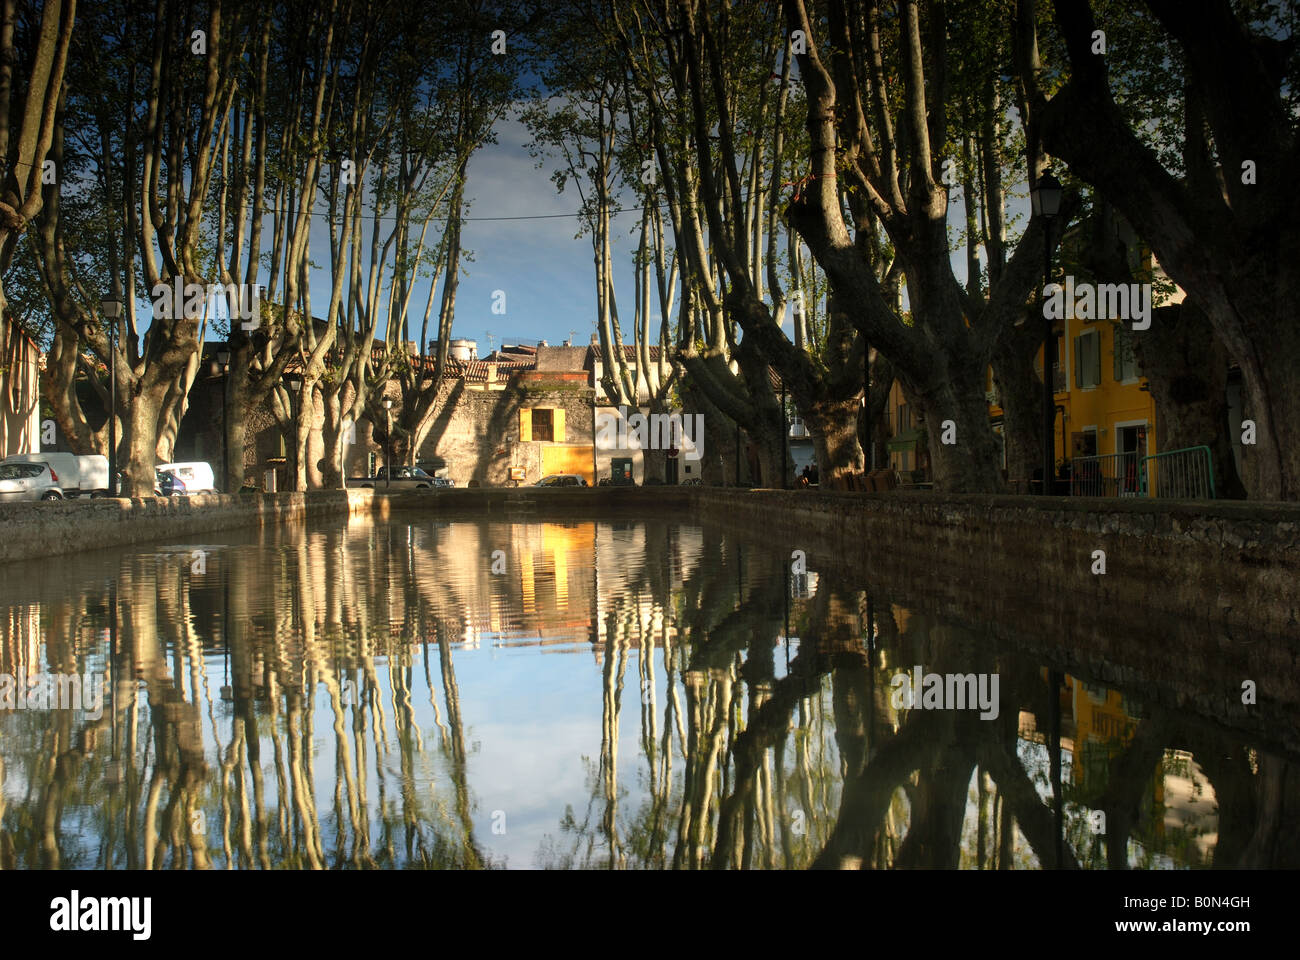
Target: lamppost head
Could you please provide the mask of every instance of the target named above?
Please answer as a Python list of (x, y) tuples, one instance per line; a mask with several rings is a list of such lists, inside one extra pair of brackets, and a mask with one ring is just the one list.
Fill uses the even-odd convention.
[(219, 365), (223, 373), (228, 371), (231, 358), (231, 351), (227, 348), (222, 348), (217, 351), (216, 358)]
[(120, 299), (113, 297), (107, 297), (101, 300), (101, 313), (108, 319), (115, 320), (122, 316), (123, 309), (123, 305)]
[(385, 397), (383, 401), (383, 405), (386, 411), (390, 411), (393, 406), (393, 401), (391, 398)]
[(1056, 217), (1060, 211), (1063, 194), (1063, 187), (1061, 183), (1048, 169), (1039, 177), (1037, 182), (1030, 191), (1032, 211), (1034, 215), (1050, 219)]

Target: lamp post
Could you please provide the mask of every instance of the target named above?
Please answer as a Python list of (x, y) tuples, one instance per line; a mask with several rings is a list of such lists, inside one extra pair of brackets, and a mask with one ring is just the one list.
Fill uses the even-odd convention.
[(1051, 281), (1051, 227), (1060, 210), (1063, 191), (1060, 181), (1049, 171), (1044, 171), (1030, 192), (1033, 215), (1042, 217), (1044, 224), (1044, 287), (1042, 301), (1043, 325), (1043, 466), (1042, 495), (1048, 495), (1053, 492), (1055, 458), (1054, 453), (1055, 412), (1054, 401), (1053, 364), (1055, 360), (1055, 338), (1052, 320), (1046, 316), (1046, 287)]
[(118, 290), (118, 282), (114, 280), (112, 293), (101, 301), (101, 312), (109, 322), (110, 362), (110, 401), (108, 414), (109, 436), (109, 486), (116, 496), (121, 494), (117, 479), (116, 385), (116, 337), (117, 323), (122, 313), (123, 307)]
[(391, 411), (393, 402), (391, 398), (385, 397), (383, 401), (386, 417), (385, 452), (385, 487), (388, 491), (391, 487), (391, 465), (390, 461), (391, 447)]
[(740, 459), (741, 455), (740, 442), (740, 426), (737, 420), (735, 427), (735, 486), (740, 487)]
[[(289, 379), (286, 384), (290, 395), (290, 421), (292, 429), (292, 442), (286, 451), (286, 483), (290, 485), (290, 489), (296, 489), (297, 477), (300, 455), (297, 434), (298, 430), (297, 425), (302, 413), (302, 409), (304, 380), (300, 376), (299, 379)], [(291, 476), (288, 471), (289, 457), (287, 456), (288, 450), (292, 450), (292, 459), (293, 469)]]
[(222, 435), (221, 439), (222, 457), (222, 480), (224, 492), (229, 492), (228, 442), (227, 435), (228, 426), (227, 417), (227, 410), (228, 374), (231, 357), (231, 352), (228, 345), (223, 345), (218, 351), (216, 356), (222, 376), (221, 389), (222, 405)]
[(786, 386), (783, 377), (781, 383), (781, 404), (782, 438), (781, 489), (788, 489), (787, 478), (788, 442), (789, 424), (786, 411)]

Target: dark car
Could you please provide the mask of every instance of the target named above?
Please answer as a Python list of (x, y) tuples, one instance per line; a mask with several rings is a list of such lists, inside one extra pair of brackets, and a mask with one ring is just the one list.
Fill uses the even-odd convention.
[(570, 474), (555, 474), (543, 478), (533, 485), (537, 487), (584, 487), (589, 486), (584, 478), (578, 475)]

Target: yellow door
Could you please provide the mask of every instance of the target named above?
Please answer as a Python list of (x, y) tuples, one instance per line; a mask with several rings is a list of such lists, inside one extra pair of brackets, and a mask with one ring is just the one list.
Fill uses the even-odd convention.
[(546, 445), (542, 449), (542, 473), (544, 477), (553, 474), (573, 474), (584, 477), (589, 485), (594, 485), (594, 465), (592, 461), (592, 451), (591, 447)]

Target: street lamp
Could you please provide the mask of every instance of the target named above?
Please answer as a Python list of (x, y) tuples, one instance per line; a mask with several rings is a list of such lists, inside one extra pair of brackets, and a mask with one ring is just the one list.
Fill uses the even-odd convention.
[(390, 461), (391, 445), (391, 411), (393, 404), (393, 400), (386, 396), (383, 401), (386, 417), (385, 452), (385, 486), (388, 491), (391, 487), (391, 465)]
[(227, 434), (228, 427), (227, 418), (227, 410), (228, 374), (231, 357), (231, 352), (228, 345), (224, 345), (218, 349), (216, 356), (222, 376), (221, 390), (222, 404), (222, 475), (224, 491), (229, 493), (228, 445)]
[(1030, 192), (1033, 215), (1041, 217), (1044, 223), (1044, 245), (1043, 338), (1043, 468), (1042, 495), (1048, 495), (1052, 490), (1055, 461), (1054, 448), (1055, 418), (1053, 372), (1052, 367), (1055, 361), (1055, 338), (1052, 320), (1046, 316), (1046, 287), (1051, 281), (1051, 227), (1060, 210), (1063, 192), (1062, 183), (1049, 171), (1044, 171)]
[(101, 300), (101, 313), (109, 321), (110, 361), (110, 401), (108, 414), (109, 434), (109, 485), (116, 495), (120, 495), (117, 478), (116, 384), (116, 339), (117, 321), (122, 316), (123, 306), (118, 289), (118, 283), (114, 279), (112, 292), (109, 297)]
[(787, 478), (789, 422), (787, 415), (786, 400), (786, 386), (784, 377), (781, 377), (781, 400), (782, 446), (781, 477), (781, 489), (788, 489)]
[[(298, 422), (302, 416), (304, 380), (301, 376), (297, 379), (288, 379), (287, 384), (290, 396), (290, 415), (293, 431), (291, 448), (293, 453), (293, 473), (291, 481), (296, 487), (300, 455), (298, 444)], [(288, 459), (286, 455), (286, 472), (288, 467)]]

